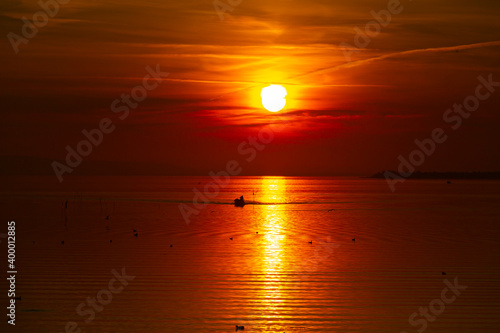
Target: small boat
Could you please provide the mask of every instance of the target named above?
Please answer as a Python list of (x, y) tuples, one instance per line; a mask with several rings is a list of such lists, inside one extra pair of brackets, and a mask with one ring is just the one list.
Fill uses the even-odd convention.
[(234, 205), (237, 207), (244, 207), (246, 203), (245, 202), (243, 197), (242, 195), (239, 199), (235, 199), (234, 201)]
[(234, 325), (236, 326), (236, 330), (234, 331), (237, 331), (244, 330), (244, 326)]

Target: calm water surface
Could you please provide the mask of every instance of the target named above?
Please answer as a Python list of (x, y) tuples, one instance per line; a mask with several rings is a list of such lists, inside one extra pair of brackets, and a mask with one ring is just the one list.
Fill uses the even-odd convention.
[[(15, 220), (17, 227), (18, 296), (16, 328), (16, 332), (64, 332), (68, 322), (73, 322), (84, 332), (234, 332), (236, 324), (245, 326), (245, 332), (415, 332), (428, 326), (420, 332), (500, 332), (500, 182), (456, 181), (449, 185), (444, 181), (407, 181), (391, 193), (385, 181), (354, 178), (312, 178), (244, 177), (235, 178), (187, 223), (178, 209), (180, 204), (193, 206), (193, 187), (203, 191), (210, 177), (72, 177), (58, 187), (55, 179), (39, 177), (18, 182), (14, 179), (5, 180), (0, 204), (2, 221)], [(442, 308), (436, 300), (429, 319), (417, 314), (411, 326), (408, 317), (441, 296), (446, 279), (452, 284), (455, 278), (467, 288)], [(136, 277), (108, 302), (106, 291), (115, 269)], [(105, 304), (95, 312), (95, 318), (77, 313), (77, 306), (98, 295)], [(241, 195), (254, 204), (239, 209), (231, 205), (232, 200)], [(6, 244), (4, 240), (0, 245), (6, 257)], [(6, 222), (0, 231), (6, 233)]]

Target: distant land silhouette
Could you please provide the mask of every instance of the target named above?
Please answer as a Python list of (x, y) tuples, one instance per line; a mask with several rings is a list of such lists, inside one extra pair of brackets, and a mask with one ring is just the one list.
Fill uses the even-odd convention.
[[(500, 179), (500, 171), (492, 172), (476, 172), (478, 171), (470, 172), (425, 172), (417, 171), (406, 177), (403, 178), (412, 179), (483, 179), (485, 180)], [(400, 175), (397, 171), (386, 170), (381, 172), (376, 173), (366, 178), (385, 178), (384, 173), (388, 171), (389, 172), (395, 175)]]

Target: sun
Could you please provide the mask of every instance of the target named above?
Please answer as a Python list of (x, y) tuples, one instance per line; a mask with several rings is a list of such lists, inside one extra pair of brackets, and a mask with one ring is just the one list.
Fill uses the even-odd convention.
[(287, 92), (284, 86), (271, 84), (270, 86), (263, 88), (261, 92), (262, 104), (266, 110), (273, 112), (277, 112), (283, 109), (286, 103), (285, 95), (286, 97)]

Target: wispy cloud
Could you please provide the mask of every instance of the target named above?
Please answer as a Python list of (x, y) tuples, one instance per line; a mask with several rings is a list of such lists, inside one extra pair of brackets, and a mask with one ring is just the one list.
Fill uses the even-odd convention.
[(444, 52), (448, 52), (472, 49), (479, 48), (484, 48), (491, 47), (500, 46), (500, 41), (493, 41), (489, 42), (470, 44), (445, 47), (417, 49), (398, 52), (391, 53), (366, 59), (364, 59), (347, 63), (324, 68), (309, 72), (289, 78), (292, 79), (300, 78), (312, 75), (324, 73), (347, 68), (351, 68), (370, 64), (371, 63), (382, 60), (418, 54), (433, 53)]
[[(448, 52), (472, 49), (500, 46), (500, 41), (492, 41), (494, 42), (489, 42), (461, 45), (446, 47), (428, 48), (409, 50), (391, 53), (369, 58), (336, 65), (318, 69), (297, 75), (289, 77), (283, 82), (278, 84), (293, 85), (297, 84), (289, 81), (288, 81), (307, 77), (324, 73), (332, 72), (337, 70), (346, 69), (367, 65), (368, 65), (374, 62), (392, 58), (402, 57), (412, 55), (428, 53), (435, 53)], [(217, 100), (227, 95), (238, 93), (258, 87), (258, 85), (253, 85), (251, 86), (225, 93), (211, 99), (211, 101)], [(371, 86), (369, 85), (355, 85), (358, 86)], [(248, 82), (252, 84), (257, 82)], [(378, 85), (370, 85), (374, 87)], [(342, 86), (341, 84), (336, 86)], [(383, 86), (382, 84), (377, 86)]]

